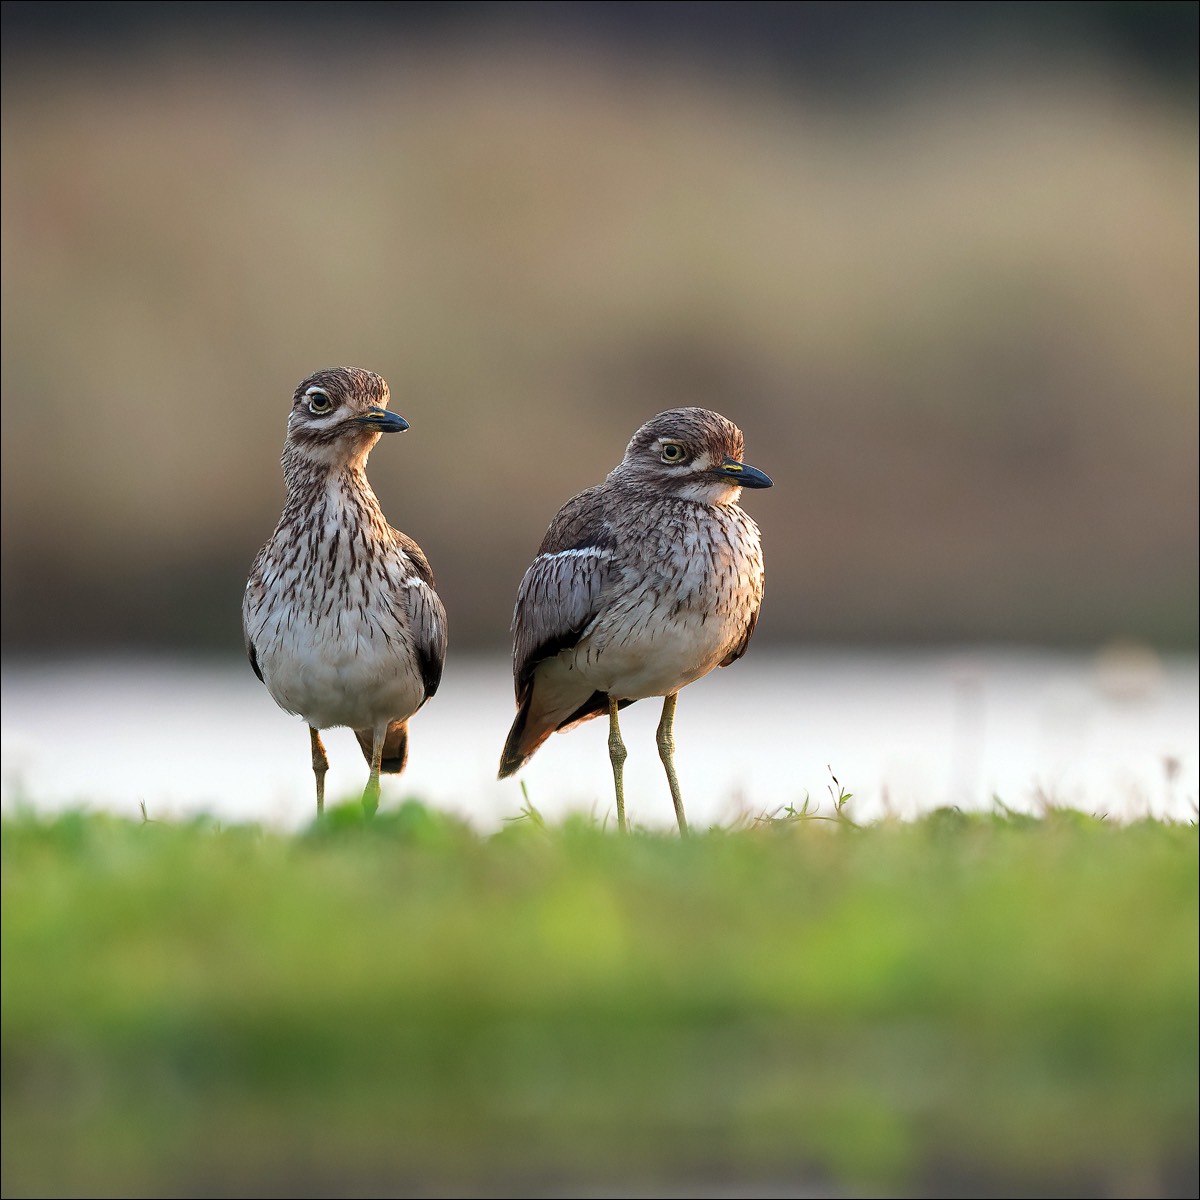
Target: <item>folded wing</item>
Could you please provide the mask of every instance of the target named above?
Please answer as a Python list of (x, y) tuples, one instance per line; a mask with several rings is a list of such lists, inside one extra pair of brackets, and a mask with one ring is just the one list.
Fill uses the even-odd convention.
[[(515, 772), (555, 729), (591, 713), (574, 713), (574, 705), (564, 714), (560, 704), (538, 704), (538, 666), (577, 645), (600, 613), (612, 576), (612, 531), (594, 491), (576, 497), (557, 515), (519, 587), (513, 618), (513, 675), (518, 711), (504, 749), (499, 772), (502, 778)], [(579, 696), (579, 705), (588, 708), (591, 696)]]

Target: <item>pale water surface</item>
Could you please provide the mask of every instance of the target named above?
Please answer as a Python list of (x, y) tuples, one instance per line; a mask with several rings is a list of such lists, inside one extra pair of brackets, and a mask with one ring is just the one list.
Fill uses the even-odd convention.
[[(1122, 820), (1148, 815), (1194, 820), (1197, 812), (1200, 702), (1197, 658), (1163, 659), (1134, 648), (1092, 655), (989, 648), (916, 652), (805, 652), (763, 644), (745, 660), (696, 683), (681, 694), (676, 725), (677, 759), (689, 820), (699, 827), (809, 804), (829, 815), (838, 784), (851, 794), (850, 815), (866, 821), (890, 812), (909, 817), (941, 805), (988, 806), (996, 795), (1011, 808), (1034, 811), (1049, 801)], [(12, 662), (2, 669), (2, 804), (7, 813), (23, 803), (45, 810), (78, 805), (136, 816), (143, 801), (151, 817), (178, 817), (205, 812), (226, 820), (295, 828), (309, 820), (314, 810), (307, 732), (302, 722), (277, 709), (243, 660), (112, 659), (59, 663)], [(410, 764), (404, 776), (384, 778), (384, 807), (410, 796), (463, 816), (483, 832), (521, 814), (523, 780), (532, 804), (550, 820), (574, 810), (614, 818), (606, 723), (598, 720), (549, 740), (517, 780), (496, 781), (496, 765), (514, 708), (507, 661), (451, 655), (441, 691), (412, 721)], [(623, 713), (628, 811), (634, 824), (671, 828), (674, 813), (654, 742), (659, 703), (644, 700)], [(328, 732), (330, 799), (357, 795), (367, 767), (349, 730)]]

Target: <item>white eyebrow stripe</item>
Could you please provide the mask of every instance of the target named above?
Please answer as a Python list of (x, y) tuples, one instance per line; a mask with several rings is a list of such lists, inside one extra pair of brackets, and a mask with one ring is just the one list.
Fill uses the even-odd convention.
[(592, 557), (607, 558), (611, 557), (611, 551), (597, 547), (585, 547), (540, 554), (535, 561), (547, 560), (572, 557)]
[(328, 399), (328, 394), (325, 389), (316, 385), (314, 385), (305, 390), (305, 396), (310, 396), (318, 394)]

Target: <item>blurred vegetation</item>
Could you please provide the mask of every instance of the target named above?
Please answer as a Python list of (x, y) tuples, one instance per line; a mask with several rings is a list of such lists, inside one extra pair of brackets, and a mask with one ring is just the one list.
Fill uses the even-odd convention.
[(1038, 818), (941, 810), (919, 821), (856, 826), (845, 819), (780, 817), (680, 840), (646, 833), (619, 839), (581, 818), (548, 829), (532, 810), (490, 838), (410, 800), (364, 827), (357, 803), (336, 809), (297, 838), (246, 827), (134, 823), (96, 815), (12, 816), (2, 822), (4, 1195), (654, 1195), (774, 1187), (784, 1195), (1196, 1195), (1197, 1165), (1197, 826), (1108, 823), (1063, 810)]
[[(552, 513), (569, 494), (603, 477), (643, 419), (675, 403), (710, 404), (744, 426), (748, 459), (775, 477), (777, 488), (748, 502), (765, 533), (769, 579), (760, 637), (852, 640), (1015, 639), (1080, 644), (1126, 635), (1193, 649), (1198, 635), (1195, 5), (66, 5), (5, 7), (2, 209), (3, 269), (3, 635), (6, 651), (148, 644), (238, 649), (238, 602), (248, 563), (278, 516), (282, 485), (277, 463), (291, 390), (313, 368), (348, 361), (382, 372), (413, 431), (376, 451), (371, 476), (393, 521), (422, 542), (440, 580), (456, 646), (504, 646), (515, 586)], [(410, 25), (368, 30), (366, 12), (414, 13)]]

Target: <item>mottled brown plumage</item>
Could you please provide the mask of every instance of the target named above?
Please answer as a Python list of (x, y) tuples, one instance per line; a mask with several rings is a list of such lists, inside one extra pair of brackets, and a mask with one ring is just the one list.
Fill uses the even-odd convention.
[(411, 538), (389, 526), (366, 476), (367, 457), (382, 433), (405, 430), (408, 423), (387, 410), (389, 391), (382, 377), (358, 368), (340, 367), (320, 371), (295, 389), (282, 460), (288, 499), (277, 527), (254, 561), (243, 601), (243, 626), (249, 662), (278, 705), (308, 722), (319, 812), (323, 809), (326, 756), (318, 730), (336, 726), (352, 727), (372, 771), (362, 801), (370, 812), (378, 805), (380, 772), (400, 772), (407, 761), (407, 720), (438, 690), (446, 649), (446, 617), (425, 555)]
[(742, 463), (743, 433), (722, 415), (697, 407), (660, 412), (633, 435), (621, 462), (602, 484), (575, 495), (555, 516), (519, 589), (513, 619), (513, 663), (517, 713), (500, 760), (501, 779), (518, 771), (552, 732), (568, 730), (582, 721), (608, 712), (619, 822), (625, 826), (617, 709), (646, 696), (665, 696), (659, 743), (681, 830), (687, 829), (673, 769), (671, 732), (676, 695), (683, 686), (743, 655), (754, 630), (763, 593), (763, 567), (758, 527), (737, 504), (742, 487), (767, 488), (772, 483), (761, 471)]

